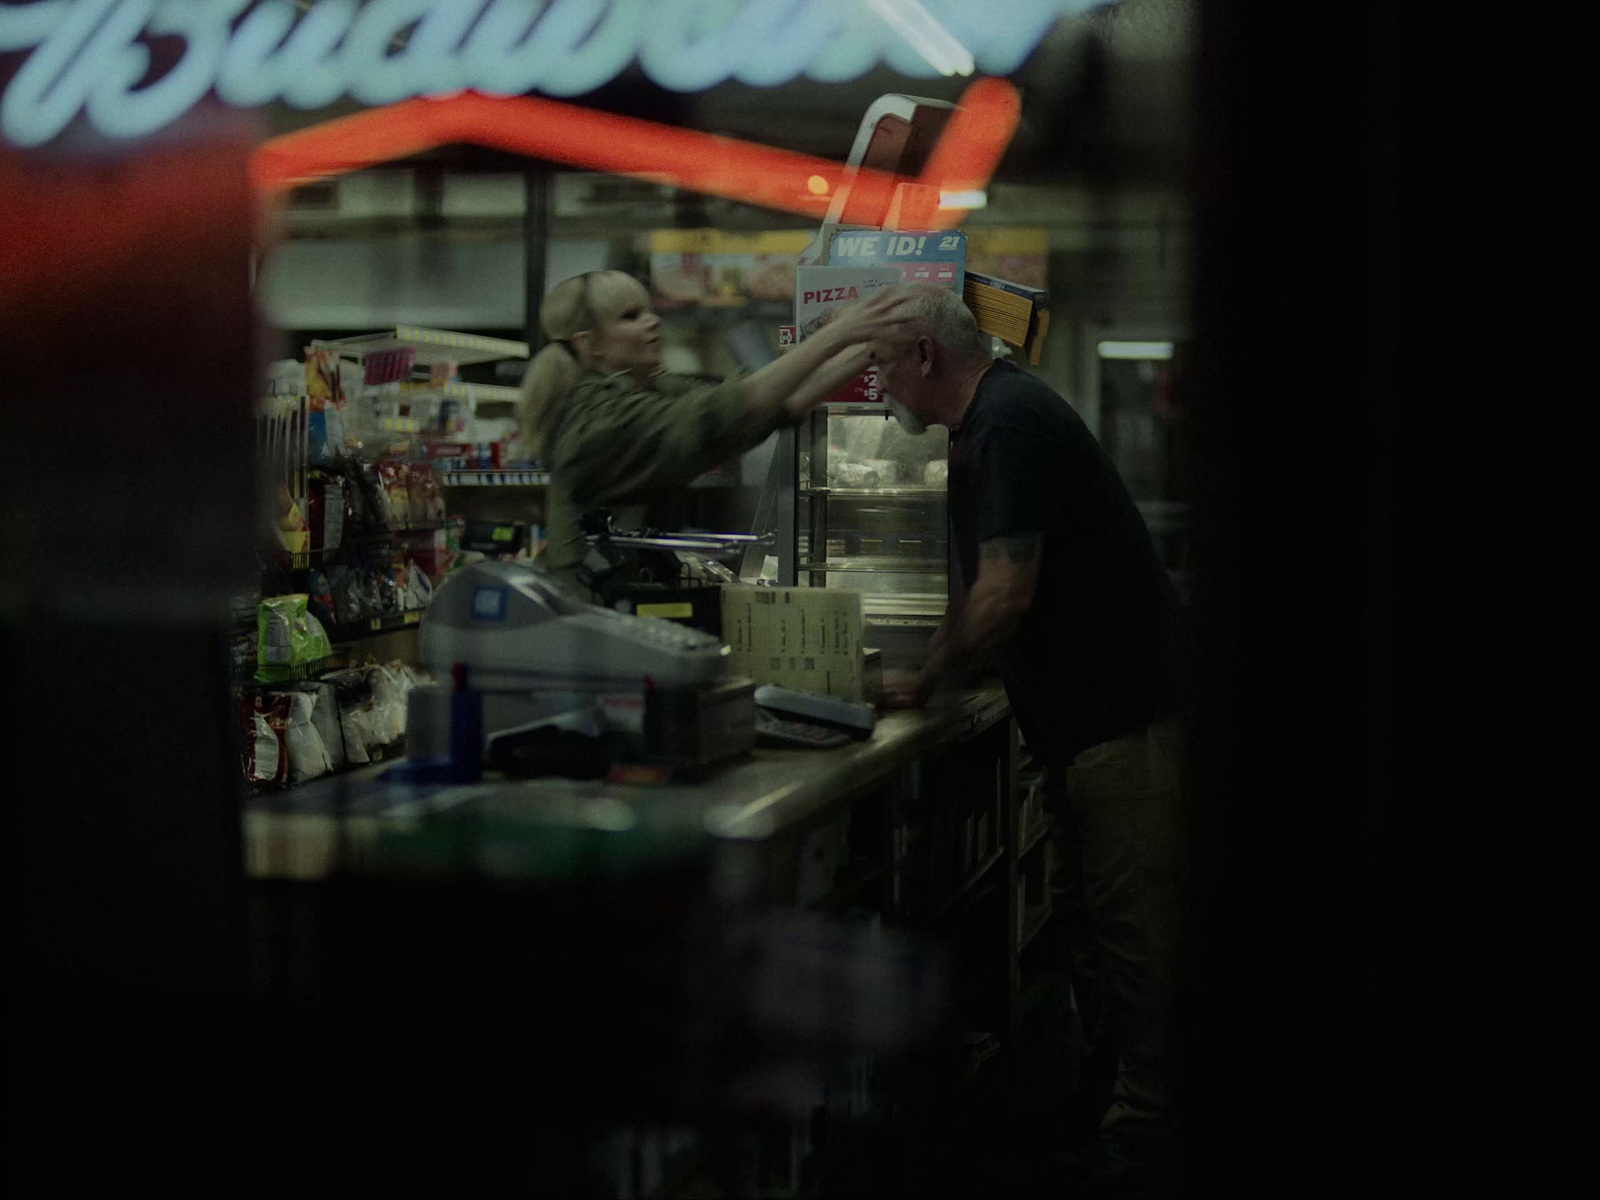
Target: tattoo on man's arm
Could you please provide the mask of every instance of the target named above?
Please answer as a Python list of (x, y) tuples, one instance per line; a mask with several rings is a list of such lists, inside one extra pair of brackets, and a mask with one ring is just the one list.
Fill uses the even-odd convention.
[(995, 561), (1003, 554), (1011, 563), (1020, 565), (1033, 562), (1038, 556), (1042, 539), (1041, 533), (1036, 531), (1001, 536), (985, 543), (980, 546), (981, 559)]

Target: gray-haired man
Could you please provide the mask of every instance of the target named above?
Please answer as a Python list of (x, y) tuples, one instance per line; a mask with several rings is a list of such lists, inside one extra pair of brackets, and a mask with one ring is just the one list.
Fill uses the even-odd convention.
[(941, 683), (993, 665), (1002, 677), (1029, 750), (1048, 769), (1065, 877), (1077, 883), (1075, 985), (1088, 1024), (1101, 1006), (1103, 1029), (1118, 1050), (1117, 1076), (1096, 1148), (1076, 1162), (1107, 1178), (1140, 1173), (1153, 1146), (1171, 1139), (1178, 1071), (1176, 997), (1179, 955), (1181, 845), (1179, 768), (1187, 690), (1180, 604), (1139, 513), (1108, 456), (1069, 405), (1046, 384), (1006, 361), (997, 361), (960, 297), (942, 287), (906, 287), (909, 337), (871, 346), (891, 408), (909, 431), (940, 423), (950, 428), (949, 508), (960, 579), (952, 582), (950, 606), (921, 674), (891, 689), (905, 703), (923, 703)]

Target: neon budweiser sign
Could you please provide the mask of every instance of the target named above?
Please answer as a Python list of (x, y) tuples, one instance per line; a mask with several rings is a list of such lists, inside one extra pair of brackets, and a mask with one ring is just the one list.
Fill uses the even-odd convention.
[[(1096, 7), (1096, 0), (798, 0), (366, 0), (312, 0), (38, 0), (0, 6), (0, 53), (26, 53), (0, 98), (0, 136), (17, 146), (42, 146), (82, 114), (103, 136), (131, 138), (153, 133), (176, 120), (212, 92), (232, 106), (253, 107), (282, 102), (300, 109), (321, 109), (345, 97), (373, 106), (470, 90), (490, 96), (525, 95), (577, 96), (598, 88), (634, 64), (662, 87), (692, 93), (730, 80), (770, 87), (801, 77), (842, 83), (883, 64), (912, 77), (940, 74), (928, 57), (889, 20), (910, 8), (961, 43), (981, 72), (1001, 76), (1017, 69), (1057, 19)], [(150, 39), (180, 38), (182, 53), (171, 67), (152, 79)]]

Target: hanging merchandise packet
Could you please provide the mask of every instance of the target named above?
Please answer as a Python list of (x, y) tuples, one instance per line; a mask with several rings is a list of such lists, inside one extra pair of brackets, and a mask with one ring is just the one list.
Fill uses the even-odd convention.
[(305, 366), (306, 392), (315, 410), (330, 406), (343, 409), (345, 401), (337, 352), (329, 348), (308, 347), (305, 352)]
[(387, 459), (377, 463), (377, 476), (389, 502), (389, 525), (393, 528), (405, 528), (412, 522), (409, 495), (409, 468), (407, 463)]

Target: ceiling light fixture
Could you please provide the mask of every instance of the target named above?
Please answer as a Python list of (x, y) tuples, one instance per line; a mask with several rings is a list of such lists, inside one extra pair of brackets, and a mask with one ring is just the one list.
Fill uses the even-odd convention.
[(1146, 361), (1157, 360), (1168, 360), (1173, 357), (1174, 343), (1167, 341), (1100, 341), (1097, 346), (1098, 356), (1103, 359), (1138, 360)]

